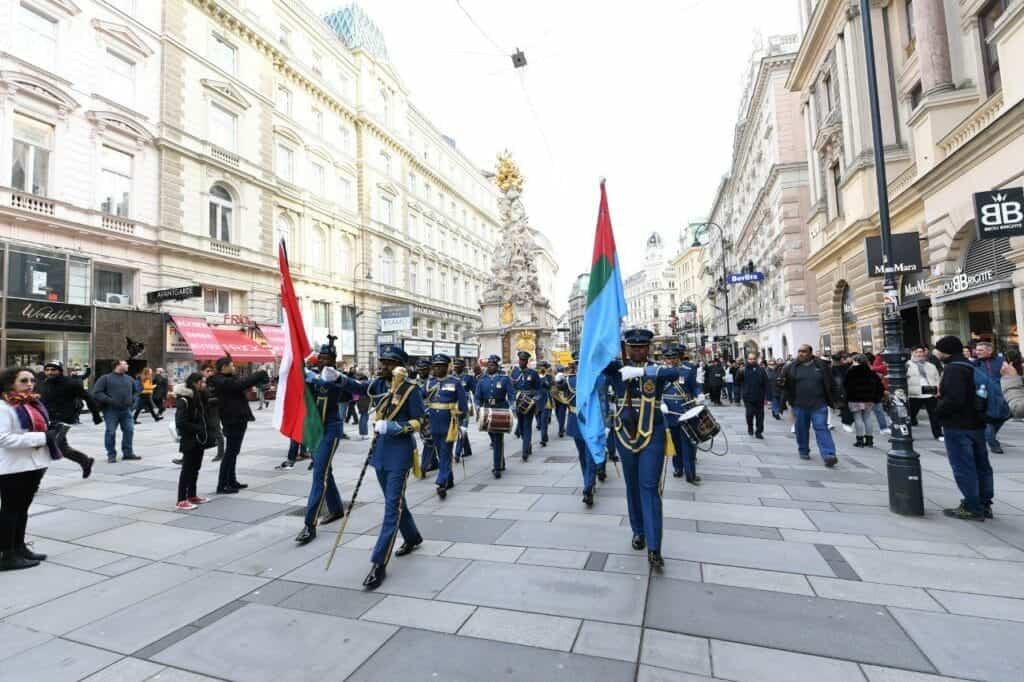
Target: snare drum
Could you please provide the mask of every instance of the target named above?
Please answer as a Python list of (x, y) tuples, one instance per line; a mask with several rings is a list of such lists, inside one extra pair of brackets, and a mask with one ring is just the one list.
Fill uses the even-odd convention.
[(534, 410), (536, 402), (535, 398), (525, 393), (521, 393), (517, 396), (515, 405), (516, 407), (516, 412), (520, 414), (526, 414)]
[(722, 429), (706, 405), (700, 405), (692, 408), (683, 413), (680, 418), (680, 425), (683, 432), (694, 445), (712, 440)]
[(478, 427), (480, 431), (491, 433), (511, 433), (513, 428), (513, 415), (511, 410), (504, 408), (480, 407), (479, 412)]

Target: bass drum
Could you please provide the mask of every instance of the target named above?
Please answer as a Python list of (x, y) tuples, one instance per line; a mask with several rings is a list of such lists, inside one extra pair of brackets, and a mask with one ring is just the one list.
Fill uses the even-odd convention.
[(700, 405), (690, 409), (680, 416), (680, 425), (684, 434), (695, 446), (711, 440), (720, 433), (721, 427), (706, 405)]
[(481, 407), (479, 410), (478, 429), (482, 432), (495, 433), (511, 433), (513, 426), (513, 416), (512, 411), (506, 408), (501, 408)]

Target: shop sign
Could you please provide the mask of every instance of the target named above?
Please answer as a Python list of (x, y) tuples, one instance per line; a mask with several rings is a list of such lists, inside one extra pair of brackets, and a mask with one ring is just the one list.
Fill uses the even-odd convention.
[(1024, 188), (1018, 187), (978, 193), (974, 194), (975, 213), (979, 239), (994, 239), (1005, 237), (1024, 236)]
[(146, 294), (147, 303), (152, 304), (171, 300), (178, 301), (202, 296), (202, 289), (200, 285), (189, 286), (167, 289), (151, 291)]
[(434, 344), (434, 354), (444, 354), (450, 357), (455, 357), (457, 352), (457, 344), (451, 342), (435, 341)]
[(458, 356), (465, 358), (477, 358), (479, 355), (479, 344), (460, 343), (458, 349)]
[(993, 269), (987, 270), (969, 274), (961, 272), (942, 283), (942, 294), (944, 295), (960, 293), (975, 287), (983, 285), (993, 281), (995, 278), (995, 273)]
[(173, 324), (169, 323), (166, 326), (166, 351), (170, 353), (191, 354), (192, 350), (188, 343)]
[(13, 298), (8, 300), (6, 322), (9, 327), (28, 329), (42, 329), (89, 332), (92, 327), (92, 308), (88, 306), (51, 302), (19, 300)]
[(756, 318), (746, 318), (740, 320), (737, 325), (738, 331), (748, 331), (757, 328), (757, 322)]
[(243, 315), (229, 315), (227, 314), (223, 316), (223, 325), (251, 327), (252, 322), (250, 317)]
[(397, 334), (377, 334), (376, 340), (378, 345), (389, 344), (395, 344), (397, 341)]
[(382, 306), (380, 314), (380, 331), (384, 332), (403, 331), (412, 329), (413, 313), (411, 305), (406, 304), (404, 305), (386, 305)]
[[(895, 234), (891, 235), (893, 255), (893, 271), (897, 274), (915, 272), (922, 270), (922, 262), (918, 232)], [(883, 263), (881, 237), (866, 237), (865, 242), (866, 258), (869, 277), (883, 276), (885, 272), (885, 267)]]
[(419, 357), (430, 357), (433, 353), (433, 342), (413, 339), (403, 339), (403, 348), (408, 355)]
[(905, 304), (931, 297), (931, 292), (928, 281), (928, 274), (926, 270), (903, 278), (900, 289), (900, 301)]
[(745, 273), (732, 273), (727, 275), (727, 282), (730, 284), (739, 284), (756, 282), (760, 282), (764, 280), (764, 272), (747, 272)]
[(696, 312), (697, 308), (696, 304), (689, 301), (685, 301), (679, 305), (678, 312), (681, 314), (691, 314)]

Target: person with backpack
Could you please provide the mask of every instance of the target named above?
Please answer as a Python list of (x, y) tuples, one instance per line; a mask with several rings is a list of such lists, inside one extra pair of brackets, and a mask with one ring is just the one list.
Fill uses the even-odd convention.
[(1002, 406), (1006, 404), (1001, 387), (1001, 369), (1004, 363), (1004, 358), (994, 355), (994, 346), (989, 342), (983, 342), (976, 343), (975, 351), (977, 355), (973, 364), (987, 375), (992, 388), (996, 394), (995, 398), (998, 409), (994, 414), (990, 415), (985, 428), (985, 438), (990, 451), (997, 454), (1003, 454), (1002, 446), (997, 437), (1000, 429), (1010, 416), (1008, 405), (1004, 410)]
[(962, 341), (954, 336), (946, 336), (936, 341), (934, 353), (944, 363), (944, 371), (940, 382), (934, 416), (943, 430), (947, 454), (956, 483), (963, 497), (959, 507), (942, 510), (945, 515), (957, 519), (983, 522), (987, 518), (992, 518), (991, 506), (994, 494), (993, 472), (985, 442), (986, 415), (989, 399), (993, 394), (987, 375), (975, 367), (964, 357)]
[(174, 393), (176, 398), (175, 425), (179, 439), (179, 450), (183, 461), (179, 476), (176, 509), (186, 511), (196, 509), (198, 505), (209, 501), (197, 494), (197, 481), (202, 462), (204, 450), (216, 446), (215, 425), (211, 419), (211, 408), (203, 374), (194, 371), (187, 378), (185, 383), (175, 386)]

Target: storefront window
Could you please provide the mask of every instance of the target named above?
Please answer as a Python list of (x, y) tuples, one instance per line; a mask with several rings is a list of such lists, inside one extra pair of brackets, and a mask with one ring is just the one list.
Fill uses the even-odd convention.
[(1004, 351), (1008, 348), (1019, 346), (1019, 339), (1012, 290), (1006, 289), (971, 297), (965, 301), (971, 346), (983, 340), (994, 343), (998, 352)]
[(67, 302), (86, 306), (89, 302), (90, 279), (89, 272), (89, 262), (82, 259), (70, 258), (69, 283)]
[(49, 331), (11, 330), (7, 343), (7, 352), (5, 360), (7, 367), (22, 366), (41, 370), (44, 363), (53, 360), (60, 360), (70, 369), (81, 368), (90, 361), (90, 334), (84, 333)]
[(61, 302), (66, 302), (66, 262), (64, 258), (57, 258), (31, 253), (11, 250), (8, 286), (8, 295), (14, 297)]

